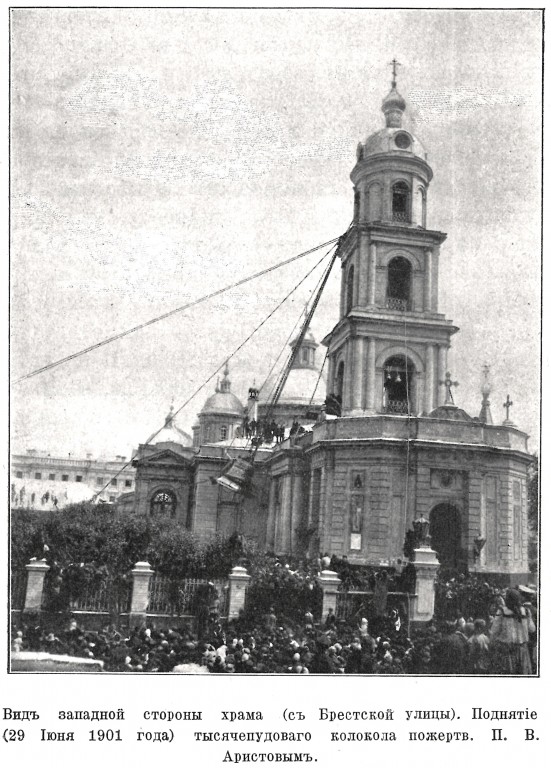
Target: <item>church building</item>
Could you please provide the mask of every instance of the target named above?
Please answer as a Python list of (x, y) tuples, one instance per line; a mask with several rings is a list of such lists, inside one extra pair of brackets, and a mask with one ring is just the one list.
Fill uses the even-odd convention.
[[(137, 452), (135, 510), (139, 514), (171, 513), (198, 536), (239, 533), (270, 551), (297, 555), (327, 553), (346, 556), (351, 563), (393, 566), (404, 557), (404, 542), (416, 519), (429, 521), (432, 545), (442, 565), (469, 571), (505, 575), (517, 583), (528, 571), (527, 470), (532, 458), (527, 451), (527, 436), (509, 420), (494, 426), (485, 392), (481, 414), (472, 417), (454, 403), (454, 382), (448, 369), (447, 354), (457, 327), (442, 313), (438, 299), (439, 270), (446, 234), (428, 226), (429, 189), (433, 174), (421, 141), (405, 125), (406, 102), (397, 91), (395, 74), (390, 92), (381, 103), (385, 125), (359, 144), (353, 173), (353, 222), (337, 246), (342, 268), (339, 321), (323, 342), (327, 351), (326, 381), (316, 357), (318, 346), (310, 331), (302, 339), (281, 397), (270, 412), (270, 394), (276, 382), (269, 383), (244, 406), (232, 392), (227, 365), (222, 380), (202, 410), (192, 438), (176, 428), (170, 413), (164, 431)], [(229, 460), (239, 456), (253, 460), (246, 492), (232, 491), (217, 482)], [(286, 429), (275, 439), (254, 440), (247, 431), (250, 420), (261, 420), (267, 413)], [(339, 404), (338, 415), (324, 407), (325, 396)]]

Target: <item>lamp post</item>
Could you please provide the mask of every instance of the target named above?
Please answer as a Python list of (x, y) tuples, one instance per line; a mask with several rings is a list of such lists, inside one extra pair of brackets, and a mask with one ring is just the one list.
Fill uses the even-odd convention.
[(426, 519), (422, 513), (421, 513), (420, 517), (413, 521), (413, 527), (415, 538), (415, 544), (416, 548), (430, 548), (431, 544), (431, 538), (429, 534), (430, 526), (430, 522)]

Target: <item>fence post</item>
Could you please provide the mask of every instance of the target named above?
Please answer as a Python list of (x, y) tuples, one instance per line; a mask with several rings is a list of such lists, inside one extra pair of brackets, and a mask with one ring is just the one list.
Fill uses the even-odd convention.
[(341, 580), (336, 572), (329, 570), (323, 570), (318, 577), (318, 583), (322, 590), (323, 595), (322, 610), (322, 621), (324, 623), (330, 608), (331, 608), (334, 614), (336, 614), (337, 604), (337, 595)]
[(132, 590), (129, 620), (131, 626), (137, 623), (145, 622), (149, 599), (149, 588), (150, 580), (154, 573), (148, 562), (144, 561), (137, 562), (132, 570)]
[(44, 559), (39, 560), (33, 559), (26, 565), (27, 579), (24, 607), (24, 611), (29, 612), (41, 611), (43, 593), (44, 579), (50, 568)]
[(429, 621), (433, 618), (435, 599), (435, 584), (436, 572), (439, 566), (436, 552), (429, 547), (420, 547), (414, 550), (413, 559), (416, 575), (416, 594), (412, 601), (412, 614), (411, 619), (415, 622), (425, 622)]
[(246, 568), (239, 566), (234, 566), (229, 576), (228, 618), (228, 619), (237, 618), (245, 605), (246, 592), (250, 582), (251, 577), (248, 573)]

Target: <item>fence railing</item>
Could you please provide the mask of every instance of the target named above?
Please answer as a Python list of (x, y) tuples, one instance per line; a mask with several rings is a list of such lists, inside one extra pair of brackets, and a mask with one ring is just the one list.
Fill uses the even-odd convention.
[[(201, 602), (212, 604), (217, 600), (219, 616), (226, 617), (228, 613), (228, 580), (209, 581), (205, 579), (192, 579), (176, 580), (155, 574), (151, 578), (149, 584), (149, 597), (147, 613), (152, 614), (183, 616), (189, 616), (196, 615)], [(210, 583), (216, 591), (216, 596), (209, 585)]]
[(11, 605), (14, 610), (23, 610), (25, 603), (25, 599), (27, 580), (27, 573), (20, 571), (13, 571), (11, 574)]
[(126, 613), (130, 610), (131, 588), (131, 584), (124, 584), (107, 582), (96, 585), (91, 585), (84, 590), (82, 594), (77, 597), (70, 600), (70, 607), (71, 611), (97, 613)]

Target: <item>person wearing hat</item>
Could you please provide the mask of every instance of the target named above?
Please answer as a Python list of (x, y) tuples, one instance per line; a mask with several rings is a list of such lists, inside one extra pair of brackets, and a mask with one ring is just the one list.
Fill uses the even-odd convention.
[(520, 591), (513, 589), (507, 589), (505, 597), (505, 606), (499, 607), (490, 630), (490, 643), (492, 659), (492, 666), (491, 670), (494, 674), (515, 675), (532, 675), (532, 668), (528, 644), (530, 634), (536, 631), (530, 612), (523, 606)]

